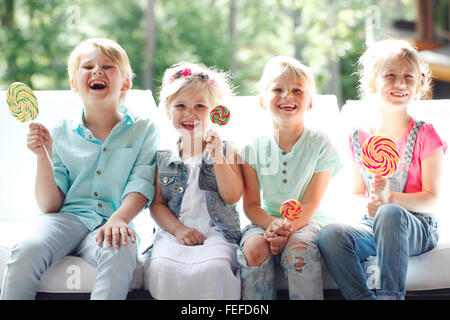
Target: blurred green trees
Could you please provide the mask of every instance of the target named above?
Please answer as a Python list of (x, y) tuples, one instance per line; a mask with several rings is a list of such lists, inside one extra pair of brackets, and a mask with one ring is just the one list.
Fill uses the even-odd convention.
[(128, 53), (136, 76), (132, 87), (140, 89), (151, 88), (157, 94), (162, 74), (167, 67), (181, 60), (200, 62), (231, 71), (240, 95), (256, 94), (256, 84), (264, 64), (270, 57), (281, 54), (294, 56), (311, 67), (315, 74), (319, 93), (337, 94), (342, 104), (346, 99), (357, 99), (355, 64), (365, 45), (365, 27), (368, 5), (380, 6), (382, 27), (390, 26), (395, 6), (410, 15), (414, 8), (413, 0), (384, 1), (352, 0), (337, 1), (331, 0), (310, 1), (300, 0), (125, 0), (118, 1), (88, 0), (71, 1), (66, 0), (0, 0), (0, 89), (4, 90), (13, 80), (27, 83), (34, 89), (69, 89), (66, 65), (68, 54), (77, 43), (88, 37), (107, 37), (119, 42)]

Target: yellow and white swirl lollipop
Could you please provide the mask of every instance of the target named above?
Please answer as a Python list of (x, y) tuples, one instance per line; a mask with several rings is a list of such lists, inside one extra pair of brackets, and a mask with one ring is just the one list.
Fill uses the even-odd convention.
[(7, 91), (7, 103), (10, 111), (13, 116), (18, 120), (22, 122), (26, 122), (34, 120), (37, 116), (39, 112), (38, 102), (32, 90), (28, 86), (23, 83), (19, 82), (13, 82), (9, 87)]
[[(36, 97), (34, 93), (28, 86), (23, 83), (19, 82), (14, 82), (8, 87), (7, 92), (6, 98), (9, 109), (14, 118), (22, 122), (26, 122), (35, 120), (39, 112), (38, 102)], [(44, 144), (44, 150), (47, 157), (52, 166), (52, 161)]]

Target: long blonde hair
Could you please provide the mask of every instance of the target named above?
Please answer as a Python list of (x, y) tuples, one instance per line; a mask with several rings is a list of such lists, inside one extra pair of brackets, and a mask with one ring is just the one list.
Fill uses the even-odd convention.
[(361, 97), (367, 97), (371, 90), (376, 76), (379, 71), (380, 64), (381, 65), (388, 60), (400, 57), (407, 59), (416, 67), (419, 73), (419, 98), (426, 97), (430, 89), (431, 77), (431, 73), (429, 69), (428, 64), (423, 61), (420, 56), (417, 49), (408, 42), (404, 40), (390, 39), (386, 39), (374, 43), (368, 47), (364, 54), (360, 58), (358, 62), (359, 72), (359, 88)]

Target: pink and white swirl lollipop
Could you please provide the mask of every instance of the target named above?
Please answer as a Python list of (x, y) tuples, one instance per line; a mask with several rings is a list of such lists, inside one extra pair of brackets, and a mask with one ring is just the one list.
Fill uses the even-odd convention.
[(289, 220), (289, 221), (293, 221), (299, 218), (303, 212), (301, 203), (299, 201), (291, 199), (292, 200), (288, 200), (283, 203), (280, 209), (280, 213), (283, 218), (284, 218), (284, 221)]
[(394, 141), (387, 137), (382, 135), (373, 135), (364, 142), (362, 150), (362, 162), (369, 172), (375, 175), (388, 176), (394, 174), (397, 169), (399, 161), (399, 151)]

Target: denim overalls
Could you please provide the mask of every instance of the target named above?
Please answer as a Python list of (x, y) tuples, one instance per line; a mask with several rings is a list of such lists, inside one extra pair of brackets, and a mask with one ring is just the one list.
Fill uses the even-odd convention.
[[(364, 215), (362, 224), (348, 224), (336, 223), (325, 226), (319, 234), (319, 246), (327, 267), (346, 299), (404, 299), (406, 291), (406, 276), (409, 257), (423, 254), (436, 246), (438, 239), (438, 224), (432, 214), (411, 212), (402, 207), (395, 204), (386, 204), (379, 207), (374, 218)], [(407, 144), (398, 169), (389, 179), (390, 189), (395, 192), (403, 192), (408, 176), (408, 167), (410, 166), (417, 135), (424, 122), (418, 121), (413, 127), (408, 137)], [(370, 256), (377, 256), (380, 280), (380, 288), (376, 290), (376, 296), (369, 288), (361, 263), (365, 261)], [(359, 141), (359, 130), (354, 129), (352, 137), (356, 161), (361, 161), (361, 147)], [(370, 194), (370, 183), (371, 175), (363, 166), (361, 170), (368, 195)]]
[[(238, 244), (241, 237), (239, 214), (235, 205), (231, 205), (225, 202), (221, 197), (219, 193), (213, 165), (209, 160), (210, 154), (205, 150), (202, 157), (202, 162), (200, 166), (199, 181), (199, 188), (206, 192), (206, 202), (208, 211), (211, 219), (216, 226), (219, 227), (227, 241)], [(186, 188), (189, 175), (189, 169), (179, 156), (178, 152), (173, 150), (162, 150), (157, 153), (158, 180), (160, 184), (162, 195), (172, 213), (178, 218), (180, 213), (181, 205)], [(225, 156), (229, 142), (223, 141), (223, 151)]]

